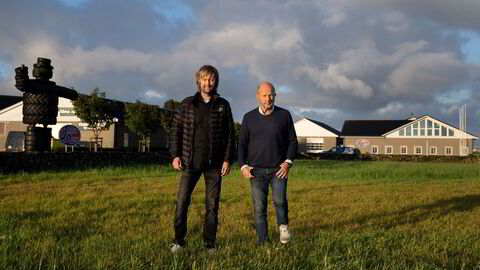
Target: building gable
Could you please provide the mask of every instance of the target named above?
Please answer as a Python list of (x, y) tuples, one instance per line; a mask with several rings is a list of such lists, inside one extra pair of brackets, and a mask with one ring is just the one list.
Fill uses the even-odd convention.
[(306, 118), (302, 118), (294, 122), (295, 131), (296, 131), (297, 137), (339, 137), (339, 132), (334, 129), (323, 123), (319, 122)]
[(446, 138), (457, 139), (461, 138), (464, 139), (479, 139), (471, 134), (470, 134), (441, 121), (427, 115), (425, 115), (409, 123), (383, 134), (387, 138), (439, 138), (448, 139)]
[(22, 121), (23, 117), (23, 103), (22, 101), (8, 107), (3, 109), (4, 110), (0, 110), (0, 121), (7, 122)]

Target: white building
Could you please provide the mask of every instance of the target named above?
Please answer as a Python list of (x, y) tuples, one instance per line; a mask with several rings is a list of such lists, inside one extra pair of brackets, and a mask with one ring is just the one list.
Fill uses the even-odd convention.
[(294, 122), (295, 129), (299, 146), (297, 151), (300, 153), (320, 153), (338, 145), (341, 144), (340, 133), (339, 131), (321, 122), (320, 122), (307, 118), (304, 117)]

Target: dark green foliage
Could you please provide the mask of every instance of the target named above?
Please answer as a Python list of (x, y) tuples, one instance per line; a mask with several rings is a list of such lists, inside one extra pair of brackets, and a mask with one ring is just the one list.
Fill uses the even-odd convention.
[(105, 99), (105, 92), (100, 92), (100, 88), (94, 88), (90, 96), (83, 95), (79, 96), (77, 100), (73, 101), (76, 116), (80, 118), (83, 122), (87, 123), (89, 128), (92, 128), (95, 138), (98, 138), (101, 132), (101, 131), (109, 129), (109, 128), (114, 121), (115, 114), (114, 113), (114, 103)]
[(166, 132), (170, 137), (170, 135), (171, 129), (176, 111), (180, 108), (180, 102), (176, 101), (172, 99), (168, 99), (164, 104), (163, 107), (164, 111), (162, 111), (161, 118), (161, 123), (162, 127)]
[(145, 140), (149, 138), (152, 134), (156, 132), (161, 125), (161, 110), (158, 106), (150, 105), (141, 102), (137, 100), (136, 103), (132, 103), (126, 104), (125, 124), (130, 130), (140, 136)]

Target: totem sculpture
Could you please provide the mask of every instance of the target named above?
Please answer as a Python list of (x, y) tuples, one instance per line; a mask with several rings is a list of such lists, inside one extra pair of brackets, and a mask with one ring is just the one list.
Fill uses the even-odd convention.
[[(28, 72), (28, 67), (23, 65), (15, 69), (15, 78), (16, 82), (15, 87), (19, 90), (23, 92), (23, 123), (28, 124), (26, 137), (25, 148), (26, 152), (37, 152), (50, 151), (51, 128), (47, 128), (48, 125), (55, 125), (58, 112), (58, 100), (60, 96), (72, 100), (77, 100), (78, 94), (75, 90), (56, 85), (55, 81), (50, 81), (53, 74), (53, 68), (49, 59), (39, 57), (34, 65), (33, 74), (34, 79), (29, 79)], [(40, 124), (44, 127), (36, 127), (35, 124)]]

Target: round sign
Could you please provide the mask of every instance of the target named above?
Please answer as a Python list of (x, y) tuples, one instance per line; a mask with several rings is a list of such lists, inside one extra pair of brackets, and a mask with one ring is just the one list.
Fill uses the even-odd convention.
[(66, 145), (76, 145), (80, 140), (81, 135), (79, 130), (76, 126), (70, 125), (65, 125), (60, 129), (59, 133), (59, 137), (60, 141)]

